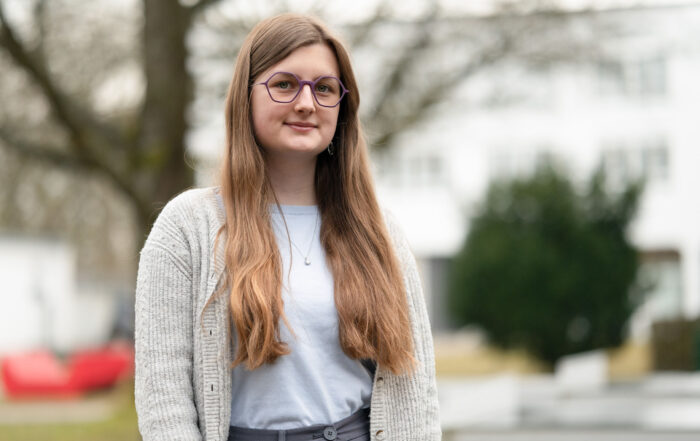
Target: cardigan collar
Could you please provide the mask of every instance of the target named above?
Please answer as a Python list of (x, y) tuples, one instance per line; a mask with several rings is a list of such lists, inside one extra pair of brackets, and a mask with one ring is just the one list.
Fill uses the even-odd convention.
[[(211, 187), (206, 197), (209, 203), (210, 207), (213, 207), (214, 215), (210, 223), (209, 238), (214, 256), (213, 270), (210, 276), (213, 282), (213, 288), (217, 287), (225, 270), (225, 240), (224, 235), (220, 236), (220, 241), (216, 243), (217, 247), (214, 247), (217, 235), (221, 228), (225, 226), (225, 209), (220, 194), (220, 187)], [(211, 292), (207, 293), (207, 302), (215, 289)]]

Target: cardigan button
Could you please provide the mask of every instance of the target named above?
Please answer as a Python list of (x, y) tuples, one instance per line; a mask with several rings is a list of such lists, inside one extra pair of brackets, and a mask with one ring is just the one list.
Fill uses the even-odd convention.
[(325, 440), (331, 441), (336, 440), (337, 436), (337, 432), (335, 428), (331, 426), (329, 426), (324, 429), (323, 434)]
[(385, 433), (383, 430), (379, 430), (374, 434), (376, 435), (376, 439), (380, 440), (380, 441), (385, 439)]
[(382, 385), (384, 382), (384, 378), (382, 377), (378, 377), (376, 381), (377, 385)]

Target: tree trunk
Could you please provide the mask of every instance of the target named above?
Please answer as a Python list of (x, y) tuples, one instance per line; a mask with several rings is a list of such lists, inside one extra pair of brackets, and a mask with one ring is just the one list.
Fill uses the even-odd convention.
[(134, 156), (138, 158), (137, 179), (140, 184), (138, 189), (147, 206), (139, 208), (140, 234), (148, 230), (155, 217), (165, 203), (176, 194), (194, 184), (194, 173), (185, 160), (186, 153), (185, 136), (189, 126), (186, 113), (193, 96), (193, 79), (186, 66), (188, 51), (185, 40), (192, 21), (191, 11), (171, 0), (144, 0), (143, 59), (146, 82), (146, 94), (142, 117), (142, 129), (136, 147), (138, 151)]

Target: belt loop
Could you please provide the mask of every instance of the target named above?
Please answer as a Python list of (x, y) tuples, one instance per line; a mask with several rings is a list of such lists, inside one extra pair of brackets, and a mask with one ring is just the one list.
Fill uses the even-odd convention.
[(278, 441), (285, 441), (286, 439), (286, 432), (285, 430), (281, 430), (279, 431), (278, 432)]

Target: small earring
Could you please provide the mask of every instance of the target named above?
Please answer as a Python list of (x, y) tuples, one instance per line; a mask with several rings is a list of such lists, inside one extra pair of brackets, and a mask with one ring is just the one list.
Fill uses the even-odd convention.
[(327, 148), (328, 153), (331, 157), (334, 154), (333, 143), (332, 141), (331, 141)]

